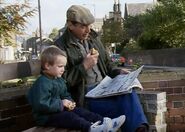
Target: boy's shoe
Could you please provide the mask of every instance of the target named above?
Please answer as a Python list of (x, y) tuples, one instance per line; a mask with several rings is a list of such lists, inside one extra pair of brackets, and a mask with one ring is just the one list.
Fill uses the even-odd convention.
[(107, 132), (111, 129), (112, 129), (112, 119), (107, 117), (104, 117), (103, 122), (103, 123), (106, 127), (107, 128)]
[(126, 117), (124, 116), (126, 115), (123, 115), (116, 118), (112, 119), (111, 119), (107, 117), (104, 117), (103, 122), (100, 126), (100, 121), (98, 121), (91, 125), (90, 130), (90, 132), (114, 132), (118, 131), (118, 130), (124, 122)]
[(107, 127), (106, 123), (101, 124), (103, 125), (99, 125), (100, 123), (100, 121), (99, 121), (95, 122), (95, 123), (91, 125), (90, 130), (90, 132), (107, 132)]
[(126, 118), (125, 115), (122, 115), (116, 118), (112, 119), (112, 129), (109, 130), (109, 132), (117, 132), (122, 125), (125, 121)]

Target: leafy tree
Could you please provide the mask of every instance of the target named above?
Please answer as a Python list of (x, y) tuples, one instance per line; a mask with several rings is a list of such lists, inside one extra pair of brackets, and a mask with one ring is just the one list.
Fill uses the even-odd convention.
[(123, 47), (125, 43), (124, 42), (126, 41), (125, 37), (125, 33), (123, 29), (123, 25), (122, 22), (109, 21), (105, 21), (103, 27), (102, 25), (103, 32), (102, 39), (101, 37), (103, 44), (104, 42), (104, 45), (108, 47), (112, 44), (110, 43), (116, 43), (118, 44), (116, 49), (117, 51), (121, 51), (121, 50)]
[(53, 28), (51, 33), (49, 34), (49, 38), (51, 38), (53, 40), (56, 38), (59, 32), (57, 28)]
[(8, 43), (13, 43), (11, 42), (12, 34), (22, 34), (26, 26), (27, 21), (26, 19), (33, 16), (36, 11), (36, 9), (32, 9), (30, 6), (29, 2), (26, 0), (23, 2), (21, 4), (19, 0), (19, 3), (11, 4), (7, 4), (5, 3), (1, 0), (0, 3), (0, 39), (3, 40)]
[(184, 26), (185, 28), (185, 1), (183, 0), (170, 0), (168, 1), (163, 1), (164, 9), (166, 12), (164, 13), (170, 13), (170, 14), (167, 19), (167, 16), (165, 20), (165, 22), (166, 23), (161, 26), (160, 25), (158, 32), (159, 32), (159, 36), (161, 36), (161, 40), (164, 41), (169, 44), (169, 47), (179, 47), (177, 48), (185, 47), (185, 36), (184, 34), (185, 30)]
[[(176, 48), (185, 47), (185, 34), (184, 36), (185, 28), (185, 1), (181, 0), (162, 0), (159, 5), (158, 5), (154, 8), (153, 9), (146, 12), (145, 14), (137, 16), (131, 19), (125, 20), (127, 21), (125, 25), (128, 29), (127, 29), (127, 33), (131, 34), (131, 37), (135, 39), (143, 49), (150, 49), (171, 48)], [(131, 25), (139, 25), (140, 28), (141, 26), (141, 32), (137, 32), (137, 30), (134, 29), (135, 26), (132, 27), (128, 25), (128, 23)], [(137, 34), (132, 34), (128, 32), (128, 31), (133, 31), (135, 30)], [(133, 20), (135, 21), (130, 21)]]
[(121, 23), (117, 22), (110, 22), (112, 21), (104, 23), (103, 27), (101, 28), (103, 28), (103, 32), (102, 41), (105, 43), (110, 43), (108, 44), (115, 42), (119, 42), (118, 37), (120, 36), (116, 33), (121, 32), (120, 27), (121, 27)]
[(125, 31), (126, 31), (128, 37), (130, 38), (137, 39), (143, 31), (143, 27), (141, 22), (140, 21), (140, 17), (141, 19), (142, 15), (138, 15), (136, 16), (128, 16), (124, 22)]

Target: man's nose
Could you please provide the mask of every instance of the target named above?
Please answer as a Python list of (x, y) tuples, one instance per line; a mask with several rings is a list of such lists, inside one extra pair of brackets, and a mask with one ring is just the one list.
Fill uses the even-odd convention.
[(86, 33), (89, 33), (90, 31), (90, 26), (88, 26), (90, 25), (86, 26)]

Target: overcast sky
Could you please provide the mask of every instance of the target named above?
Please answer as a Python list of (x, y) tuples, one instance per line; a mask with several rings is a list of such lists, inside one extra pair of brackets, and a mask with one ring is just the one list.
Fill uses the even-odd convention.
[[(66, 12), (69, 7), (74, 4), (83, 5), (90, 9), (92, 13), (93, 14), (94, 14), (96, 18), (103, 18), (104, 16), (109, 14), (109, 11), (113, 11), (113, 8), (114, 0), (40, 0), (41, 6), (41, 15), (42, 29), (44, 32), (45, 33), (50, 33), (52, 29), (56, 27), (57, 28), (59, 29), (63, 27), (65, 23), (66, 19)], [(37, 29), (39, 24), (39, 21), (38, 12), (33, 18), (29, 19), (29, 23), (27, 25), (27, 33), (30, 34)], [(154, 1), (152, 0), (120, 0), (122, 15), (123, 17), (124, 8), (124, 4), (127, 3), (150, 3)], [(38, 0), (30, 0), (30, 3), (31, 1), (33, 7), (37, 7), (38, 3)], [(18, 0), (5, 0), (8, 1), (12, 2), (15, 1), (20, 1)]]

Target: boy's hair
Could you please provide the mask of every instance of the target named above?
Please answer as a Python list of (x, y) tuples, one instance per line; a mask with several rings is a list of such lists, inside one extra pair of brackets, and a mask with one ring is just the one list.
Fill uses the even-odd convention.
[(55, 62), (55, 60), (58, 55), (63, 55), (61, 56), (67, 57), (66, 53), (64, 51), (53, 45), (51, 46), (50, 46), (44, 50), (41, 54), (41, 65), (42, 69), (45, 69), (44, 66), (47, 62), (48, 64), (53, 65)]

